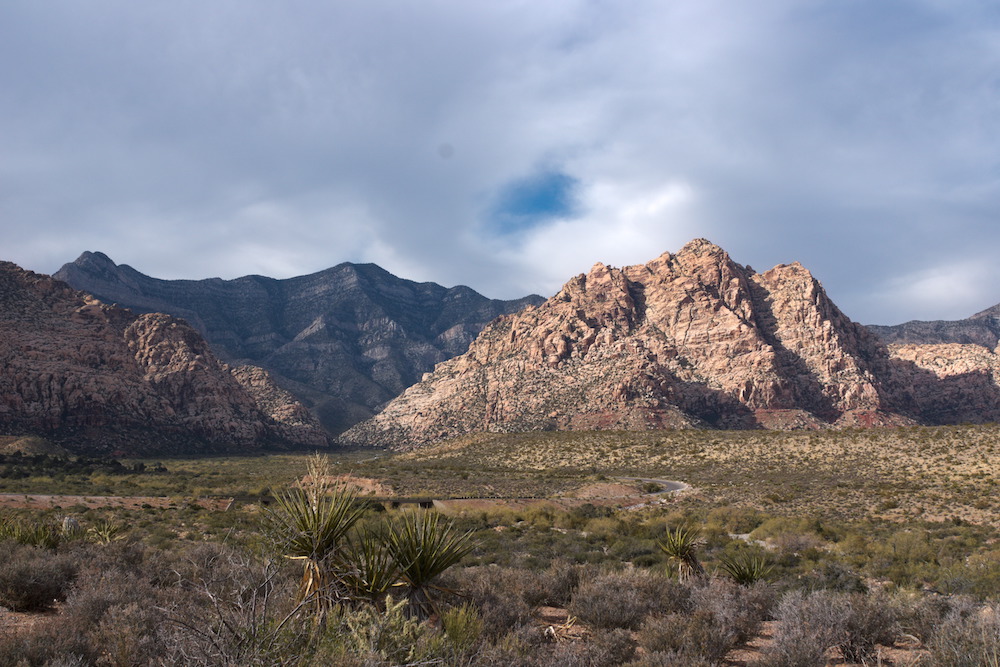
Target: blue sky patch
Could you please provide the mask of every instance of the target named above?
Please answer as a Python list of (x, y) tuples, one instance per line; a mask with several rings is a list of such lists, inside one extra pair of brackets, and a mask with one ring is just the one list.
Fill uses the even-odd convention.
[(549, 220), (574, 216), (578, 211), (576, 192), (579, 182), (576, 178), (557, 170), (546, 170), (512, 182), (503, 187), (491, 212), (490, 218), (491, 226), (503, 233), (514, 233), (528, 229)]

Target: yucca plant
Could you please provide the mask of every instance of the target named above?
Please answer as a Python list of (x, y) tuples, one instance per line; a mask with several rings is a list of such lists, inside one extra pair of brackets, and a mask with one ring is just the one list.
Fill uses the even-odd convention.
[(682, 582), (694, 577), (700, 578), (705, 576), (705, 571), (697, 556), (697, 550), (704, 545), (704, 540), (700, 534), (700, 530), (692, 525), (683, 525), (667, 531), (663, 540), (657, 542), (657, 547), (666, 554), (677, 567), (678, 579)]
[(120, 540), (125, 537), (122, 524), (107, 520), (99, 520), (87, 530), (88, 538), (99, 544), (109, 544), (114, 541)]
[(24, 545), (53, 549), (59, 546), (62, 540), (61, 527), (44, 523), (27, 523), (4, 516), (0, 521), (0, 539), (10, 539)]
[(456, 533), (453, 523), (442, 524), (438, 513), (419, 511), (406, 514), (398, 524), (389, 526), (386, 538), (386, 544), (389, 552), (399, 569), (399, 576), (405, 588), (405, 595), (409, 603), (408, 612), (420, 618), (426, 618), (437, 612), (433, 591), (448, 591), (432, 583), (438, 576), (457, 563), (474, 548), (471, 538), (472, 532)]
[(730, 555), (724, 555), (719, 558), (721, 569), (733, 579), (739, 585), (749, 587), (767, 577), (772, 569), (772, 565), (768, 563), (765, 555), (748, 550), (742, 550)]
[(342, 580), (353, 598), (375, 603), (381, 607), (389, 591), (398, 581), (398, 569), (385, 543), (384, 537), (368, 530), (364, 530), (351, 542), (346, 558), (346, 567), (342, 576)]
[(335, 587), (339, 580), (338, 571), (343, 569), (342, 558), (346, 545), (346, 536), (364, 511), (356, 502), (356, 494), (348, 488), (332, 485), (328, 458), (318, 455), (310, 460), (308, 466), (309, 483), (277, 495), (275, 499), (276, 509), (268, 514), (269, 521), (278, 534), (286, 557), (303, 563), (303, 574), (297, 594), (297, 603), (311, 602), (319, 613), (325, 612), (333, 601), (341, 597)]

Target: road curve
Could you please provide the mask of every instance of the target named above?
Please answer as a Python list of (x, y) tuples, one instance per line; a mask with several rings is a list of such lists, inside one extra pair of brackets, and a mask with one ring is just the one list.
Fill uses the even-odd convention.
[(649, 478), (631, 477), (616, 477), (616, 479), (623, 481), (632, 481), (644, 483), (655, 483), (663, 487), (662, 490), (649, 495), (655, 495), (660, 494), (673, 493), (689, 489), (689, 485), (679, 481)]

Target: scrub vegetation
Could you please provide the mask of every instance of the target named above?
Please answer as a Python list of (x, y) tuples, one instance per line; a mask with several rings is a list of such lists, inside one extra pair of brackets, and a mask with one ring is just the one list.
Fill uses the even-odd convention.
[[(1000, 528), (994, 490), (1000, 475), (994, 426), (800, 434), (706, 432), (477, 435), (400, 456), (368, 451), (322, 459), (303, 455), (120, 462), (124, 472), (112, 475), (105, 469), (66, 471), (77, 464), (68, 460), (15, 480), (23, 493), (78, 492), (86, 480), (105, 479), (110, 494), (138, 495), (131, 488), (170, 489), (171, 503), (132, 508), (60, 506), (43, 510), (8, 508), (0, 518), (0, 665), (405, 665), (805, 665), (850, 664), (996, 665), (1000, 656)], [(439, 503), (439, 509), (395, 508), (339, 481), (344, 473), (375, 480), (398, 495), (425, 498), (480, 498)], [(198, 497), (226, 493), (241, 498), (228, 512), (213, 511)], [(583, 491), (629, 485), (633, 490), (619, 498)], [(659, 493), (662, 479), (692, 484), (680, 493)]]

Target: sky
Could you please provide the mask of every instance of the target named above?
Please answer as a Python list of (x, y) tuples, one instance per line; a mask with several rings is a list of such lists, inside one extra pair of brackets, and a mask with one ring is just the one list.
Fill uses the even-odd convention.
[(376, 263), (402, 278), (471, 287), (495, 299), (554, 294), (565, 281), (599, 261), (614, 266), (643, 263), (701, 236), (721, 245), (738, 262), (760, 271), (797, 260), (810, 269), (847, 316), (864, 323), (893, 324), (912, 319), (959, 319), (1000, 302), (1000, 6), (993, 0), (545, 0), (452, 0), (333, 2), (326, 0), (4, 0), (0, 5), (0, 258), (48, 274), (86, 251), (100, 251), (153, 277), (190, 279), (258, 274), (281, 278), (310, 273), (347, 261)]

